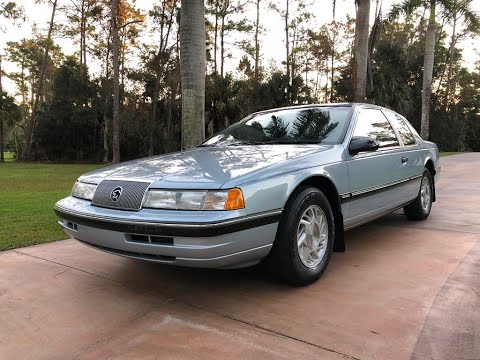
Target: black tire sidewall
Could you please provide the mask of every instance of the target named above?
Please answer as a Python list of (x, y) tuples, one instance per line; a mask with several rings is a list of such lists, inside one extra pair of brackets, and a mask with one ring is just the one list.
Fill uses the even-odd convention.
[(433, 192), (434, 194), (433, 187), (433, 179), (429, 171), (427, 170), (425, 170), (422, 178), (422, 182), (425, 177), (427, 177), (429, 181), (430, 193), (430, 197), (428, 211), (425, 211), (422, 207), (423, 212), (427, 217), (430, 213), (432, 209), (433, 203)]
[[(418, 194), (414, 201), (408, 205), (404, 207), (404, 212), (407, 217), (411, 220), (424, 220), (429, 216), (433, 206), (433, 201), (434, 187), (433, 178), (430, 172), (426, 169), (425, 169), (420, 183), (420, 187), (418, 191)], [(430, 202), (429, 206), (428, 211), (425, 211), (422, 206), (421, 197), (421, 191), (423, 180), (426, 176), (429, 179), (431, 195), (430, 198)]]
[[(285, 252), (289, 257), (288, 262), (290, 269), (285, 269), (289, 275), (290, 282), (301, 285), (307, 284), (313, 282), (321, 276), (325, 270), (329, 262), (333, 247), (335, 229), (333, 212), (327, 198), (321, 190), (311, 187), (302, 189), (285, 208), (285, 216), (281, 222), (278, 235), (277, 240), (283, 243)], [(319, 264), (314, 268), (310, 268), (304, 265), (300, 258), (297, 243), (297, 231), (300, 220), (305, 210), (312, 205), (317, 205), (322, 209), (327, 219), (328, 227), (328, 233), (327, 248), (323, 258)]]

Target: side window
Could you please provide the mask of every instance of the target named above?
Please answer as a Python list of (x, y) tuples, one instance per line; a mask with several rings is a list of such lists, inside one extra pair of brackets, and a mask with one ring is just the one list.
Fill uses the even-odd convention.
[(407, 146), (416, 145), (416, 141), (414, 135), (410, 129), (405, 119), (399, 115), (395, 113), (388, 111), (386, 115), (390, 121), (394, 124), (401, 138), (404, 145)]
[(405, 146), (414, 145), (416, 145), (416, 142), (415, 137), (405, 120), (397, 114), (395, 114), (396, 118), (397, 118), (398, 122), (397, 128), (400, 135)]
[(354, 132), (354, 136), (366, 136), (376, 139), (380, 144), (380, 148), (385, 148), (399, 145), (399, 143), (395, 133), (390, 123), (380, 110), (372, 109), (362, 109), (359, 114), (357, 121), (356, 127)]

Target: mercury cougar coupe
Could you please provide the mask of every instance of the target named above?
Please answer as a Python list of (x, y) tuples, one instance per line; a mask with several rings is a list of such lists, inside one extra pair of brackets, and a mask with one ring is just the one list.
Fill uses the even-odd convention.
[(305, 285), (318, 279), (326, 269), (333, 251), (345, 251), (344, 232), (401, 208), (408, 219), (421, 220), (429, 216), (435, 196), (435, 182), (440, 172), (439, 151), (434, 143), (422, 140), (410, 123), (402, 115), (375, 105), (346, 103), (289, 107), (258, 112), (219, 132), (194, 149), (127, 162), (103, 168), (80, 176), (74, 186), (71, 195), (54, 205), (60, 224), (70, 236), (91, 247), (122, 256), (182, 266), (218, 268), (241, 268), (263, 261), (273, 272), (292, 284)]

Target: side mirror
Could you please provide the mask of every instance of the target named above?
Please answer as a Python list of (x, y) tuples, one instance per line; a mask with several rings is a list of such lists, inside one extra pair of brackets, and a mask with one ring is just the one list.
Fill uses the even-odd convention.
[(354, 156), (361, 152), (371, 152), (375, 151), (379, 148), (380, 144), (374, 139), (370, 137), (358, 136), (351, 138), (351, 140), (349, 146), (349, 153), (353, 156)]

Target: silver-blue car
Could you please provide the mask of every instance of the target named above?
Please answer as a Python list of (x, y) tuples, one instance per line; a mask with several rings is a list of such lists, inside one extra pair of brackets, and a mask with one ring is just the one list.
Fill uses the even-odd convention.
[(273, 272), (292, 284), (308, 284), (318, 279), (327, 267), (332, 251), (345, 251), (343, 232), (401, 208), (409, 219), (422, 220), (429, 216), (435, 196), (435, 182), (440, 172), (439, 151), (434, 143), (422, 140), (410, 123), (402, 116), (390, 110), (373, 105), (345, 103), (291, 107), (258, 112), (216, 134), (195, 149), (122, 163), (85, 174), (77, 180), (70, 196), (54, 205), (60, 224), (70, 236), (89, 246), (118, 255), (182, 266), (221, 268), (236, 268), (249, 266), (264, 261)]

